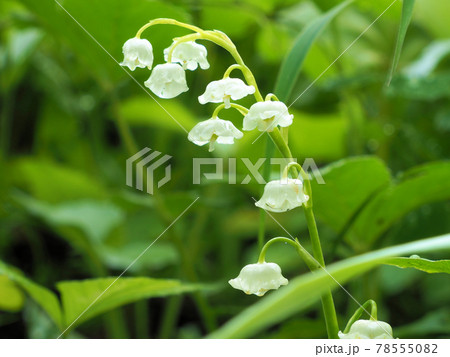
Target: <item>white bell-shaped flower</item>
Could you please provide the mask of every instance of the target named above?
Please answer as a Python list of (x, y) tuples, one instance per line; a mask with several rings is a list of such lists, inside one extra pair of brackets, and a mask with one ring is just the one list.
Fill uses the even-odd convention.
[(136, 67), (143, 68), (147, 67), (147, 68), (151, 69), (153, 62), (153, 57), (152, 44), (147, 40), (134, 37), (128, 40), (125, 43), (122, 50), (124, 55), (124, 59), (122, 63), (119, 64), (122, 66), (127, 66), (130, 70), (134, 71)]
[(393, 339), (393, 334), (391, 326), (387, 323), (382, 321), (364, 320), (356, 320), (352, 325), (349, 332), (345, 334), (341, 332), (337, 333), (340, 339)]
[(254, 294), (258, 296), (262, 296), (269, 290), (274, 289), (278, 289), (280, 286), (288, 284), (288, 280), (282, 276), (281, 269), (276, 263), (268, 263), (264, 262), (262, 263), (250, 264), (243, 267), (238, 277), (234, 279), (229, 280), (229, 283), (233, 288), (241, 290), (248, 294)]
[(272, 131), (276, 126), (286, 127), (291, 125), (293, 120), (293, 115), (289, 114), (287, 106), (283, 103), (279, 101), (266, 101), (262, 102), (257, 102), (250, 107), (249, 112), (245, 116), (243, 122), (243, 130), (249, 131), (256, 128), (260, 131)]
[(298, 179), (284, 178), (283, 179), (271, 181), (266, 184), (264, 190), (263, 195), (259, 201), (254, 204), (257, 206), (270, 212), (284, 212), (300, 206), (310, 198), (304, 193), (302, 180)]
[(243, 133), (234, 126), (232, 122), (218, 118), (212, 118), (199, 123), (188, 133), (188, 139), (195, 144), (201, 146), (209, 143), (209, 151), (213, 151), (216, 142), (220, 144), (233, 144), (235, 139), (239, 139), (243, 137)]
[(185, 72), (180, 65), (172, 63), (166, 63), (155, 66), (148, 80), (144, 82), (145, 86), (152, 90), (158, 97), (167, 99), (175, 97), (188, 90), (188, 85), (187, 87)]
[[(193, 41), (183, 42), (177, 45), (173, 50), (171, 58), (171, 62), (175, 63), (176, 62), (182, 65), (183, 69), (187, 69), (192, 71), (196, 70), (199, 65), (204, 70), (209, 68), (210, 66), (207, 60), (207, 50), (204, 46), (197, 43)], [(167, 62), (169, 53), (173, 47), (177, 43), (175, 41), (169, 48), (164, 49), (164, 56), (165, 60)]]
[(225, 78), (220, 80), (214, 81), (208, 84), (204, 93), (198, 97), (200, 104), (205, 104), (209, 102), (214, 103), (218, 103), (225, 102), (225, 108), (230, 108), (230, 99), (234, 100), (238, 100), (248, 95), (255, 93), (255, 87), (251, 85), (246, 85), (241, 79), (235, 78)]

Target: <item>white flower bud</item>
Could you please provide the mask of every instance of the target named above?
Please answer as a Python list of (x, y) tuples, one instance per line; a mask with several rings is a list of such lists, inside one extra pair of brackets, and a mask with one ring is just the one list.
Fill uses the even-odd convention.
[[(175, 63), (176, 62), (182, 65), (183, 69), (187, 69), (192, 71), (197, 69), (198, 65), (203, 69), (208, 69), (210, 66), (207, 60), (207, 49), (202, 45), (198, 44), (193, 41), (183, 42), (177, 45), (174, 49), (172, 53), (171, 62)], [(168, 55), (170, 51), (176, 42), (174, 42), (169, 48), (164, 49), (164, 58), (166, 62), (168, 59)]]
[(214, 103), (218, 103), (225, 102), (225, 108), (230, 108), (230, 99), (234, 100), (238, 100), (250, 94), (254, 94), (255, 90), (254, 86), (249, 86), (244, 83), (241, 79), (235, 78), (227, 78), (215, 81), (208, 84), (206, 88), (205, 93), (198, 97), (200, 104), (205, 104), (209, 102)]
[(282, 276), (281, 269), (276, 263), (262, 263), (250, 264), (243, 267), (238, 277), (234, 279), (229, 280), (229, 283), (233, 288), (241, 290), (248, 294), (254, 294), (258, 296), (262, 296), (269, 290), (274, 289), (278, 289), (280, 286), (288, 284), (288, 280)]
[(349, 332), (345, 334), (341, 332), (338, 333), (340, 339), (393, 339), (393, 334), (391, 326), (387, 323), (382, 321), (364, 320), (358, 320), (352, 324)]
[(136, 38), (132, 38), (127, 40), (123, 46), (124, 61), (119, 65), (123, 66), (127, 66), (130, 70), (134, 71), (136, 67), (143, 68), (147, 67), (147, 68), (151, 69), (153, 62), (153, 58), (152, 45), (148, 40)]
[(287, 178), (285, 179), (271, 181), (266, 184), (262, 198), (254, 204), (257, 206), (268, 211), (275, 212), (284, 212), (300, 206), (310, 198), (303, 192), (303, 182), (299, 179), (293, 179)]
[(252, 105), (244, 118), (243, 125), (243, 130), (249, 131), (256, 128), (260, 131), (272, 131), (276, 126), (286, 127), (292, 125), (293, 115), (289, 114), (287, 106), (283, 103), (278, 101), (267, 101), (263, 102), (258, 102)]
[(188, 133), (188, 139), (195, 144), (201, 146), (209, 143), (209, 151), (213, 151), (215, 143), (224, 144), (233, 144), (235, 139), (239, 139), (243, 137), (243, 133), (234, 126), (232, 122), (218, 118), (212, 118), (210, 119), (199, 123)]
[(143, 84), (159, 97), (167, 99), (175, 97), (189, 89), (186, 82), (185, 72), (179, 64), (167, 63), (155, 66), (148, 80)]

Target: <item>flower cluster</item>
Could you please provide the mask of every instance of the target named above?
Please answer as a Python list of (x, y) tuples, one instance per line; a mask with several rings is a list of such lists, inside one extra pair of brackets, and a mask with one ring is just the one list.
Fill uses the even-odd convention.
[[(243, 115), (242, 130), (247, 131), (273, 132), (277, 127), (289, 127), (293, 121), (293, 115), (289, 113), (287, 106), (270, 93), (263, 98), (250, 71), (241, 60), (237, 52), (233, 54), (234, 45), (227, 48), (238, 63), (232, 64), (226, 71), (221, 79), (215, 80), (208, 84), (203, 93), (197, 98), (200, 104), (214, 103), (218, 104), (211, 118), (200, 122), (194, 126), (188, 134), (188, 140), (199, 146), (208, 145), (211, 152), (215, 149), (216, 144), (233, 144), (236, 139), (241, 139), (244, 134), (230, 121), (219, 118), (219, 112), (223, 109), (235, 108)], [(134, 71), (137, 67), (151, 70), (150, 76), (144, 84), (158, 97), (167, 99), (175, 97), (189, 90), (186, 78), (186, 70), (195, 71), (200, 67), (203, 71), (210, 67), (207, 57), (207, 48), (199, 44), (195, 40), (207, 39), (225, 48), (222, 44), (228, 40), (225, 34), (215, 31), (205, 31), (193, 26), (174, 22), (197, 33), (174, 39), (171, 45), (164, 50), (164, 62), (153, 67), (153, 47), (148, 40), (140, 38), (142, 31), (153, 24), (174, 23), (171, 19), (158, 19), (143, 27), (135, 37), (126, 41), (123, 47), (124, 61), (120, 64)], [(229, 281), (230, 285), (247, 293), (262, 296), (270, 289), (277, 289), (289, 282), (282, 276), (280, 267), (274, 263), (267, 263), (262, 260), (255, 264), (246, 265), (241, 271), (238, 277)], [(310, 199), (304, 192), (302, 180), (289, 178), (284, 174), (283, 179), (269, 182), (265, 187), (263, 196), (255, 205), (261, 208), (273, 212), (284, 212), (300, 206)], [(248, 108), (235, 102), (254, 94), (256, 102)], [(245, 80), (229, 77), (233, 69), (240, 69)]]
[[(255, 84), (246, 83), (241, 79), (228, 77), (231, 71), (227, 71), (222, 79), (213, 81), (207, 85), (203, 94), (198, 97), (199, 104), (214, 103), (220, 103), (223, 108), (227, 109), (234, 106), (244, 115), (242, 130), (247, 131), (255, 130), (271, 132), (277, 127), (286, 127), (292, 124), (293, 115), (289, 114), (287, 106), (282, 102), (269, 100), (256, 102), (248, 109), (233, 103), (249, 95), (253, 95), (256, 91)], [(171, 45), (163, 51), (166, 63), (156, 65), (153, 69), (149, 78), (144, 84), (158, 97), (166, 99), (173, 98), (189, 90), (186, 79), (185, 70), (195, 71), (199, 66), (203, 71), (210, 67), (207, 58), (207, 49), (194, 41), (182, 39), (175, 39)], [(243, 133), (230, 121), (221, 119), (215, 114), (211, 118), (196, 125), (188, 134), (188, 139), (195, 144), (201, 146), (209, 143), (209, 151), (213, 151), (216, 143), (223, 144), (233, 144), (235, 139), (243, 138)], [(153, 61), (153, 49), (151, 43), (147, 40), (136, 37), (126, 41), (123, 47), (124, 61), (120, 64), (134, 71), (136, 67), (152, 69)], [(231, 68), (240, 64), (233, 64)]]

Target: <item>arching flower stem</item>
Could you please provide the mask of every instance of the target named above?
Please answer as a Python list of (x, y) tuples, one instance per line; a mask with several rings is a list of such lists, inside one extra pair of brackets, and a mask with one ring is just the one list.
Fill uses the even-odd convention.
[(224, 79), (229, 77), (232, 71), (236, 69), (241, 69), (239, 70), (243, 71), (242, 65), (238, 64), (234, 64), (230, 66), (229, 66), (227, 70), (225, 72), (223, 77)]
[(364, 312), (366, 312), (369, 307), (370, 307), (370, 320), (373, 321), (377, 321), (377, 305), (375, 301), (373, 300), (368, 300), (359, 308), (358, 308), (348, 322), (344, 330), (344, 333), (349, 333), (350, 329), (354, 322), (358, 320)]
[[(247, 114), (248, 110), (247, 108), (238, 104), (234, 103), (230, 103), (230, 107), (234, 108), (237, 110), (243, 115)], [(222, 109), (226, 108), (226, 104), (219, 104), (221, 105), (217, 106), (212, 115), (212, 118), (214, 118), (218, 117), (219, 113)]]
[(159, 18), (150, 21), (139, 29), (136, 35), (136, 38), (140, 38), (140, 37), (145, 30), (150, 27), (156, 25), (173, 25), (189, 29), (193, 31), (200, 33), (204, 31), (200, 28), (196, 26), (184, 23), (173, 19), (167, 18)]
[(295, 240), (289, 238), (283, 237), (277, 237), (268, 241), (263, 247), (261, 251), (259, 256), (258, 263), (262, 263), (265, 262), (265, 256), (268, 249), (272, 244), (279, 243), (283, 243), (292, 245), (311, 271), (317, 270), (321, 268), (320, 264), (317, 262), (299, 242), (296, 238)]
[(268, 93), (265, 98), (265, 101), (268, 101), (274, 99), (277, 101), (279, 101), (278, 97), (276, 95), (272, 93)]
[[(145, 30), (151, 26), (165, 24), (173, 25), (189, 29), (196, 32), (195, 34), (187, 35), (179, 38), (176, 43), (172, 48), (172, 52), (176, 45), (182, 42), (192, 41), (196, 39), (201, 39), (208, 40), (218, 45), (228, 51), (232, 56), (241, 70), (248, 85), (253, 85), (255, 88), (255, 93), (254, 95), (257, 101), (263, 101), (263, 98), (260, 92), (254, 76), (250, 69), (245, 64), (231, 39), (223, 33), (219, 31), (206, 31), (198, 27), (171, 19), (162, 18), (152, 20), (138, 30), (136, 37), (139, 38)], [(171, 53), (168, 54), (168, 62), (171, 62)]]

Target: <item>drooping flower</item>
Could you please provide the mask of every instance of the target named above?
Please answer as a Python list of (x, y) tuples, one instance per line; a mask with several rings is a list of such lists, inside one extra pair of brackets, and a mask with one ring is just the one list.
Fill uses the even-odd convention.
[(180, 65), (172, 63), (166, 63), (155, 66), (148, 80), (144, 82), (145, 86), (152, 90), (152, 92), (161, 98), (169, 99), (177, 96), (182, 93), (187, 91), (188, 87), (186, 81), (185, 72)]
[(258, 296), (262, 296), (269, 290), (274, 289), (278, 289), (280, 286), (288, 284), (288, 280), (282, 276), (281, 269), (276, 263), (268, 263), (264, 262), (262, 263), (250, 264), (243, 267), (238, 277), (234, 279), (229, 280), (229, 283), (233, 288), (241, 290), (248, 294), (254, 294)]
[(391, 326), (387, 323), (382, 321), (364, 320), (358, 320), (352, 324), (349, 332), (345, 334), (341, 332), (338, 333), (340, 339), (393, 339), (393, 334)]
[(122, 50), (124, 55), (124, 59), (122, 63), (119, 64), (122, 66), (127, 66), (130, 70), (134, 71), (136, 67), (143, 68), (147, 67), (147, 68), (151, 69), (153, 62), (153, 57), (152, 44), (147, 40), (134, 37), (128, 40), (125, 43)]
[[(176, 62), (182, 65), (183, 69), (187, 69), (192, 71), (197, 69), (198, 65), (203, 69), (208, 69), (210, 66), (207, 60), (207, 50), (204, 46), (197, 43), (193, 41), (183, 42), (177, 45), (173, 50), (171, 58), (171, 62)], [(169, 48), (164, 49), (164, 58), (167, 62), (169, 53), (173, 47), (177, 43), (175, 41)]]
[(195, 144), (201, 146), (209, 143), (209, 151), (213, 151), (216, 142), (220, 144), (233, 144), (235, 139), (239, 139), (243, 137), (243, 133), (234, 126), (232, 122), (218, 118), (212, 118), (199, 123), (188, 133), (188, 139)]
[(284, 212), (300, 206), (310, 198), (304, 193), (302, 181), (300, 179), (282, 178), (284, 179), (271, 181), (266, 184), (264, 190), (263, 195), (259, 201), (254, 204), (257, 206), (270, 212)]
[(198, 97), (200, 104), (205, 104), (209, 102), (214, 103), (218, 103), (225, 102), (225, 108), (230, 108), (230, 99), (234, 100), (238, 100), (248, 95), (255, 93), (255, 87), (251, 85), (246, 85), (241, 79), (235, 78), (225, 78), (220, 80), (214, 81), (208, 84), (204, 93)]
[(262, 102), (258, 102), (252, 105), (244, 118), (243, 125), (243, 130), (249, 131), (256, 128), (260, 131), (272, 131), (276, 126), (286, 127), (292, 125), (293, 115), (289, 114), (287, 106), (283, 103), (279, 101), (266, 101)]

